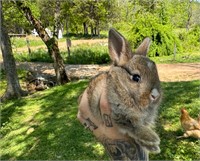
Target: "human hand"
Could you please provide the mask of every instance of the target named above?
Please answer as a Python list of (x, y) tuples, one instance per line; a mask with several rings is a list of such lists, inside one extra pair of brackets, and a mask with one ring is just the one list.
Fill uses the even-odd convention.
[(104, 146), (106, 150), (110, 156), (113, 160), (148, 160), (148, 152), (144, 151), (145, 150), (131, 138), (126, 135), (121, 133), (118, 128), (117, 126), (111, 118), (111, 110), (107, 101), (106, 96), (103, 92), (102, 95), (100, 103), (100, 108), (102, 119), (100, 120), (98, 119), (90, 112), (89, 105), (87, 97), (87, 94), (83, 93), (81, 100), (81, 102), (79, 102), (79, 109), (78, 114), (77, 116), (79, 120), (85, 127), (86, 128), (92, 131), (95, 136)]

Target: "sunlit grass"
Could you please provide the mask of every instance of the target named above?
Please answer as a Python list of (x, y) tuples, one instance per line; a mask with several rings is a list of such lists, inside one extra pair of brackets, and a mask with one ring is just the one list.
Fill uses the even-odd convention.
[(30, 46), (37, 46), (44, 45), (44, 43), (40, 37), (29, 36), (27, 37), (11, 37), (10, 41), (11, 40), (12, 47), (15, 51), (15, 48), (26, 47), (27, 47), (27, 42), (28, 42)]
[[(61, 54), (66, 64), (105, 64), (110, 63), (110, 59), (108, 53), (108, 46), (105, 46), (97, 44), (92, 44), (94, 45), (78, 45), (75, 47), (71, 48), (71, 57), (68, 57), (68, 53), (66, 51), (62, 51)], [(200, 60), (200, 51), (192, 51), (194, 52), (181, 53), (177, 53), (176, 56), (172, 55), (167, 56), (151, 57), (149, 58), (151, 59), (157, 63), (161, 64), (172, 63), (192, 63), (199, 62)], [(53, 61), (51, 57), (49, 55), (47, 51), (41, 48), (34, 51), (33, 51), (31, 55), (26, 52), (20, 53), (22, 54), (14, 54), (16, 61), (21, 62), (47, 62), (52, 63)]]
[(166, 63), (189, 63), (200, 62), (200, 50), (198, 51), (189, 52), (183, 53), (179, 53), (174, 56), (175, 55), (165, 56), (155, 57), (151, 57), (151, 59), (157, 63), (161, 64)]
[[(89, 81), (85, 80), (85, 81), (72, 82), (63, 86), (59, 86), (16, 100), (8, 101), (3, 104), (1, 110), (1, 136), (0, 140), (1, 154), (1, 160), (85, 160), (109, 160), (102, 145), (95, 139), (93, 135), (82, 126), (76, 118), (77, 110), (77, 101), (78, 97), (87, 85)], [(199, 112), (200, 101), (199, 98), (199, 81), (192, 81), (188, 82), (176, 82), (162, 83), (164, 94), (163, 102), (160, 108), (156, 126), (156, 130), (161, 138), (161, 154), (150, 154), (150, 159), (157, 160), (196, 160), (200, 157), (199, 153), (200, 149), (198, 140), (192, 138), (176, 140), (176, 137), (183, 134), (179, 120), (180, 114), (180, 110), (183, 106), (188, 110), (192, 117), (196, 118)]]
[(48, 159), (53, 160), (73, 160), (77, 159), (106, 158), (103, 147), (95, 140), (90, 132), (85, 130), (76, 118), (77, 108), (77, 98), (83, 90), (87, 83), (87, 81), (81, 81), (83, 82), (70, 83), (64, 86), (56, 87), (55, 88), (34, 94), (20, 100), (9, 101), (4, 104), (1, 112), (2, 116), (1, 141), (0, 145), (2, 150), (1, 158), (6, 160), (11, 158), (19, 160), (30, 159), (37, 160), (41, 159), (44, 160)]
[(181, 127), (180, 120), (180, 109), (184, 107), (187, 109), (191, 116), (191, 117), (196, 118), (200, 112), (199, 109), (200, 104), (199, 95), (199, 87), (200, 83), (197, 79), (197, 81), (184, 82), (180, 82), (162, 83), (163, 91), (164, 89), (164, 95), (163, 102), (161, 106), (159, 111), (159, 115), (157, 125), (157, 130), (161, 138), (161, 153), (157, 155), (152, 155), (152, 159), (159, 160), (198, 160), (200, 157), (200, 152), (199, 154), (200, 148), (199, 144), (200, 142), (196, 139), (192, 138), (184, 139), (176, 139), (177, 136), (183, 135), (183, 131)]

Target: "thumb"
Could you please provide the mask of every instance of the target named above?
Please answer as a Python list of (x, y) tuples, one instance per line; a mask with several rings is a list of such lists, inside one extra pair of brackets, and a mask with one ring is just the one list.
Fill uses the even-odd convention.
[(101, 95), (100, 102), (100, 109), (103, 120), (104, 123), (106, 127), (113, 127), (113, 124), (111, 118), (111, 107), (109, 103), (107, 97), (106, 92), (107, 91), (103, 90)]

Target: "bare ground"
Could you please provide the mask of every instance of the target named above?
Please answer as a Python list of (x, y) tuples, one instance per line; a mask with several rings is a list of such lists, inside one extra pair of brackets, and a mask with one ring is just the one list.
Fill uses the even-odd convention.
[[(159, 75), (161, 81), (165, 82), (186, 81), (196, 80), (200, 80), (200, 63), (179, 63), (175, 64), (157, 64), (158, 71)], [(107, 65), (66, 65), (66, 69), (68, 73), (69, 76), (73, 79), (81, 79), (90, 78), (96, 75), (101, 72), (109, 70), (109, 66)], [(21, 69), (33, 70), (39, 73), (55, 75), (54, 69), (53, 68), (53, 64), (49, 63), (17, 63), (17, 67)]]

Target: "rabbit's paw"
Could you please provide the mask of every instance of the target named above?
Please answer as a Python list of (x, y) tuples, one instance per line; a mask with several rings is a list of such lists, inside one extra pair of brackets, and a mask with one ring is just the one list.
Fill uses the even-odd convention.
[(149, 151), (153, 153), (160, 153), (160, 149), (159, 144), (150, 145), (146, 144), (143, 143), (145, 142), (139, 142), (141, 146), (142, 146), (148, 150)]
[(160, 152), (159, 143), (160, 145), (160, 139), (158, 135), (152, 130), (149, 128), (139, 128), (134, 130), (135, 134), (134, 132), (135, 137), (138, 142), (139, 143), (144, 147), (151, 152), (158, 153)]

